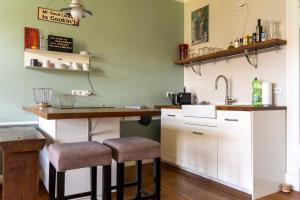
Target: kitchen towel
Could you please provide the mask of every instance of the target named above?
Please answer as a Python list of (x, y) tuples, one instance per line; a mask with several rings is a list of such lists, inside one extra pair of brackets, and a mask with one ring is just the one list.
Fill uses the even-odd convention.
[(262, 105), (267, 106), (273, 105), (272, 87), (272, 83), (268, 82), (262, 82)]

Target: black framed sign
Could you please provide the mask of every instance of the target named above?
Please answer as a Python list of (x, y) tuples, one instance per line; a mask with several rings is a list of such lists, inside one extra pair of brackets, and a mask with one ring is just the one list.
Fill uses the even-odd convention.
[(48, 35), (48, 50), (51, 51), (65, 52), (69, 53), (73, 53), (73, 40), (74, 39), (65, 37), (50, 35)]

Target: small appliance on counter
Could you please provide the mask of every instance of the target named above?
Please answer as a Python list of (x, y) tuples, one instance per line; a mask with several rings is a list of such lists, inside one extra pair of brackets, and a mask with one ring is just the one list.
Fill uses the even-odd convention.
[(169, 94), (169, 98), (171, 103), (174, 105), (191, 105), (192, 103), (192, 94), (186, 92), (186, 88), (183, 89), (185, 90), (181, 93), (175, 94), (176, 93)]

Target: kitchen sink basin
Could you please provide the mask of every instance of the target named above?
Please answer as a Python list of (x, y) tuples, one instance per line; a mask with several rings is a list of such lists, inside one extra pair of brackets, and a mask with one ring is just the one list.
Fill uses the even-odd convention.
[(183, 105), (182, 108), (182, 112), (184, 117), (188, 117), (205, 118), (216, 118), (216, 105)]

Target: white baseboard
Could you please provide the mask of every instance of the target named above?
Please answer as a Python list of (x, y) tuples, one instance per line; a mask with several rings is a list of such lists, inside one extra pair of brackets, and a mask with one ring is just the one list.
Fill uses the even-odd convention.
[(25, 121), (23, 122), (10, 122), (0, 123), (0, 127), (7, 126), (15, 126), (30, 125), (38, 125), (38, 121)]

